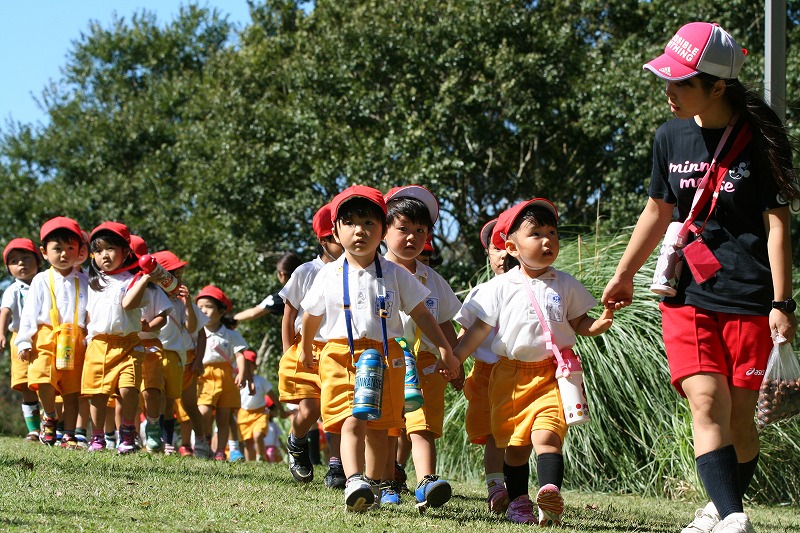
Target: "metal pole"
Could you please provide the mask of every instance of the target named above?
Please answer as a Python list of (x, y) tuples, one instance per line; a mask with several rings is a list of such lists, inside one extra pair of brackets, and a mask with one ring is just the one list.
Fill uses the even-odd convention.
[(765, 100), (778, 115), (781, 120), (785, 122), (786, 88), (786, 25), (787, 13), (785, 0), (765, 0), (765, 65), (764, 80)]

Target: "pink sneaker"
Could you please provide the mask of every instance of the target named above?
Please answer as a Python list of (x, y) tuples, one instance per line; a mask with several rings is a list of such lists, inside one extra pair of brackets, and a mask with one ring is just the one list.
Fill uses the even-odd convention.
[(524, 494), (513, 500), (509, 505), (506, 513), (509, 520), (516, 523), (531, 524), (537, 524), (537, 520), (533, 513), (533, 503), (527, 494)]
[(539, 510), (539, 519), (538, 524), (542, 526), (547, 525), (561, 525), (561, 518), (564, 508), (564, 501), (561, 495), (558, 487), (552, 484), (546, 484), (539, 489), (535, 500)]
[(105, 439), (102, 435), (98, 436), (94, 435), (91, 439), (89, 444), (88, 451), (93, 452), (101, 451), (105, 450), (106, 446)]
[(488, 495), (487, 500), (490, 512), (497, 514), (501, 514), (505, 513), (509, 506), (509, 499), (507, 490), (504, 484), (493, 481), (488, 488)]

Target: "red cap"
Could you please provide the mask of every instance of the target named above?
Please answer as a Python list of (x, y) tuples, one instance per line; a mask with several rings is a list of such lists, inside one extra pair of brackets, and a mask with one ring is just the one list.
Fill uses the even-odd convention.
[(424, 252), (428, 252), (432, 254), (434, 253), (433, 239), (433, 235), (429, 234), (422, 251)]
[(495, 218), (486, 223), (482, 228), (480, 232), (480, 240), (483, 247), (488, 250), (490, 244), (492, 240), (493, 231), (499, 219)]
[(549, 200), (542, 198), (535, 198), (530, 200), (521, 202), (515, 205), (502, 213), (498, 218), (496, 225), (492, 234), (492, 242), (497, 248), (501, 250), (505, 249), (505, 242), (508, 236), (508, 232), (521, 212), (527, 207), (531, 205), (537, 205), (548, 209), (558, 220), (558, 214), (556, 208)]
[(671, 81), (683, 80), (702, 72), (724, 79), (737, 78), (746, 56), (746, 50), (740, 48), (732, 37), (716, 23), (694, 22), (682, 26), (665, 47), (665, 53), (643, 66), (661, 78)]
[(166, 250), (152, 253), (151, 255), (165, 270), (173, 271), (187, 265), (188, 263), (179, 259), (173, 252)]
[(312, 225), (314, 232), (319, 239), (332, 236), (333, 232), (332, 216), (331, 211), (331, 204), (324, 204), (315, 214), (312, 221)]
[(426, 206), (430, 214), (431, 220), (434, 225), (438, 219), (439, 213), (439, 205), (435, 196), (431, 191), (424, 187), (419, 185), (409, 185), (407, 186), (395, 187), (388, 191), (384, 197), (386, 203), (393, 199), (403, 197), (410, 197), (422, 201)]
[(15, 238), (8, 243), (3, 252), (3, 259), (5, 264), (8, 264), (8, 256), (12, 250), (24, 250), (33, 253), (36, 257), (38, 262), (42, 260), (38, 249), (35, 245), (32, 240), (25, 238)]
[(386, 216), (387, 211), (384, 199), (382, 194), (378, 189), (366, 186), (356, 185), (347, 188), (334, 197), (330, 204), (331, 214), (331, 221), (334, 223), (338, 214), (339, 207), (348, 200), (358, 197), (364, 198), (374, 203), (379, 206)]
[(244, 359), (251, 362), (255, 364), (257, 359), (257, 355), (255, 351), (247, 349), (243, 351)]
[(131, 234), (130, 237), (130, 245), (131, 249), (136, 255), (140, 257), (144, 255), (148, 254), (149, 250), (147, 245), (143, 238), (137, 235)]
[(195, 298), (195, 302), (202, 297), (209, 297), (215, 299), (224, 305), (228, 313), (232, 310), (232, 303), (223, 291), (217, 287), (212, 285), (207, 285), (201, 289), (201, 290)]
[(40, 240), (42, 243), (49, 234), (58, 229), (65, 229), (73, 232), (79, 241), (82, 237), (82, 231), (78, 223), (73, 219), (66, 217), (55, 217), (44, 223), (40, 230)]
[(131, 236), (127, 226), (121, 223), (110, 221), (106, 221), (93, 229), (90, 235), (90, 239), (93, 239), (97, 233), (104, 230), (109, 231), (123, 238), (127, 243), (131, 244)]

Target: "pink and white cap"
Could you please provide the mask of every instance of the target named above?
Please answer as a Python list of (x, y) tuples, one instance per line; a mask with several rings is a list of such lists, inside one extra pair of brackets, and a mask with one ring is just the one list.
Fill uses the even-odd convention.
[(737, 78), (745, 59), (747, 51), (739, 47), (735, 40), (716, 23), (694, 22), (682, 26), (665, 47), (665, 53), (642, 66), (665, 80), (676, 81), (687, 79), (701, 72), (725, 79)]

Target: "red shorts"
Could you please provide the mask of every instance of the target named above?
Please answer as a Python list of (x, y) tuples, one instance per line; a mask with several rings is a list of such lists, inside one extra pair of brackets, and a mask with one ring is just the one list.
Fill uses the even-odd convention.
[(753, 390), (759, 390), (773, 344), (767, 316), (762, 316), (714, 312), (688, 305), (678, 305), (661, 303), (663, 336), (673, 385), (681, 396), (686, 396), (679, 382), (686, 377), (700, 373), (715, 373), (724, 375), (733, 386)]

